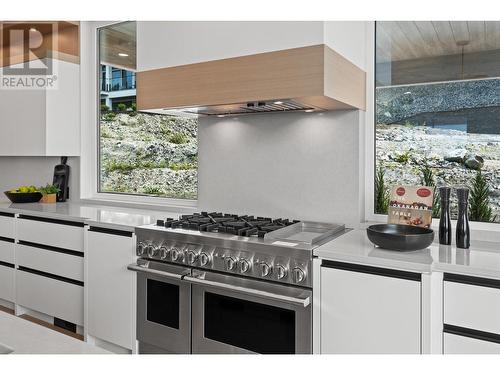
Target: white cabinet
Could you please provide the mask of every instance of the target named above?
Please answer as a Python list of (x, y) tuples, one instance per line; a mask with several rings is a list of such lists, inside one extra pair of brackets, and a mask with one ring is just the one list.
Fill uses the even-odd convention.
[(397, 354), (401, 353), (412, 354), (421, 353), (421, 274), (345, 263), (323, 261), (321, 268), (320, 297), (321, 353), (332, 354), (350, 353), (355, 354)]
[(17, 222), (18, 240), (22, 242), (34, 243), (78, 252), (83, 252), (83, 223), (79, 222), (66, 221), (34, 217), (21, 215)]
[(131, 233), (91, 227), (87, 232), (87, 244), (86, 251), (87, 263), (86, 280), (87, 296), (88, 334), (94, 337), (128, 349), (132, 350), (135, 342), (135, 313), (136, 309), (135, 286), (135, 273), (127, 270), (128, 265), (135, 262), (135, 238)]
[(52, 316), (83, 326), (83, 284), (78, 282), (73, 282), (63, 281), (56, 277), (49, 277), (46, 275), (40, 274), (35, 271), (27, 271), (18, 269), (16, 272), (16, 303), (20, 305), (43, 313)]
[(444, 342), (443, 344), (444, 354), (500, 354), (500, 343), (488, 341), (483, 340), (449, 333), (444, 333)]
[(481, 278), (463, 275), (450, 274), (446, 273), (444, 277), (443, 299), (443, 350), (445, 354), (500, 354), (500, 280)]
[(77, 281), (83, 282), (84, 262), (82, 252), (81, 255), (70, 254), (66, 252), (50, 250), (34, 246), (28, 246), (17, 244), (16, 246), (17, 264), (20, 266), (67, 278)]
[(0, 156), (78, 156), (80, 152), (80, 113), (79, 64), (53, 59), (54, 73), (57, 77), (53, 88), (32, 88), (26, 89), (8, 88), (0, 89)]
[(14, 240), (3, 238), (4, 239), (0, 239), (0, 262), (8, 263), (13, 265), (15, 262), (15, 247)]
[[(444, 284), (444, 323), (450, 325), (478, 330), (481, 331), (500, 334), (500, 281), (480, 279), (466, 276), (446, 274)], [(481, 284), (485, 285), (488, 281), (492, 286), (481, 286)]]
[(14, 214), (0, 212), (0, 237), (12, 239), (15, 237), (15, 221)]
[(5, 300), (9, 302), (14, 302), (15, 298), (14, 283), (15, 271), (13, 265), (7, 264), (2, 264), (0, 261), (0, 299)]

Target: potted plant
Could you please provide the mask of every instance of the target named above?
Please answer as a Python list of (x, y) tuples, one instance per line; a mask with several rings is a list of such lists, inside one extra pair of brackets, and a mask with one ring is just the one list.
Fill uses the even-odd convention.
[(43, 203), (56, 203), (56, 199), (57, 193), (61, 190), (55, 185), (48, 184), (44, 187), (40, 187), (39, 190), (42, 194), (43, 195), (40, 201), (38, 202)]

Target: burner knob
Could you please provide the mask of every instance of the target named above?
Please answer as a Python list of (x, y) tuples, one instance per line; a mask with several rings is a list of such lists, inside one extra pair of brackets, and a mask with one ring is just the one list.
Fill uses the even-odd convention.
[(146, 248), (146, 244), (142, 242), (139, 242), (137, 246), (137, 248), (136, 252), (138, 256), (140, 256), (144, 254)]
[(209, 264), (210, 260), (210, 256), (205, 252), (201, 252), (200, 257), (200, 262), (201, 266), (205, 266)]
[(165, 246), (161, 246), (159, 251), (160, 257), (161, 261), (162, 260), (166, 259), (170, 250)]
[(187, 254), (188, 263), (190, 264), (194, 264), (197, 260), (198, 258), (198, 256), (195, 251), (190, 250)]
[(173, 261), (179, 261), (183, 260), (181, 258), (182, 253), (181, 252), (178, 248), (173, 248), (171, 251), (172, 262)]
[(153, 245), (149, 245), (147, 249), (147, 251), (148, 257), (153, 258), (158, 254), (159, 250), (159, 248), (158, 247)]
[(229, 256), (225, 258), (225, 263), (227, 271), (228, 270), (233, 270), (235, 268), (236, 262), (235, 258)]
[(246, 273), (250, 268), (250, 263), (245, 259), (240, 259), (239, 263), (240, 267), (241, 274), (242, 273)]
[(299, 267), (295, 267), (293, 270), (293, 278), (294, 282), (299, 283), (305, 280), (306, 276), (306, 275), (305, 271), (301, 268)]
[(276, 268), (277, 277), (278, 279), (282, 279), (287, 276), (287, 268), (285, 266), (281, 265), (277, 265)]
[(271, 266), (265, 262), (261, 262), (260, 265), (261, 274), (263, 277), (267, 277), (267, 276), (271, 275), (272, 271), (272, 266)]

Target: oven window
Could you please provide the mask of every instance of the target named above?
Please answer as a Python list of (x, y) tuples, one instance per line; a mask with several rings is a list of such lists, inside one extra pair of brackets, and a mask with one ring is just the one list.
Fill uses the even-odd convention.
[(158, 281), (151, 279), (147, 279), (147, 320), (156, 323), (173, 328), (179, 329), (179, 286)]
[(295, 311), (221, 295), (205, 292), (205, 307), (204, 334), (207, 338), (240, 348), (263, 354), (295, 354)]

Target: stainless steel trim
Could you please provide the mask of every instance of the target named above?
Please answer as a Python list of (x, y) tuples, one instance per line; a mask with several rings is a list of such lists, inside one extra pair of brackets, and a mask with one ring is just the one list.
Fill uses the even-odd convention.
[(273, 231), (265, 234), (264, 239), (270, 241), (283, 241), (295, 243), (301, 243), (312, 246), (318, 245), (327, 239), (331, 240), (333, 236), (345, 230), (345, 226), (340, 224), (324, 223), (305, 221), (301, 221), (296, 223)]
[(133, 271), (139, 272), (170, 278), (177, 279), (181, 280), (184, 275), (185, 277), (186, 273), (179, 274), (152, 269), (148, 268), (147, 264), (139, 266), (135, 264), (131, 264), (126, 268)]
[(190, 282), (194, 284), (211, 286), (222, 289), (246, 294), (269, 299), (286, 303), (288, 303), (305, 307), (309, 306), (311, 301), (309, 296), (304, 298), (294, 297), (268, 292), (262, 290), (237, 286), (215, 281), (203, 279), (201, 274), (196, 277), (190, 276), (185, 276), (184, 280)]

